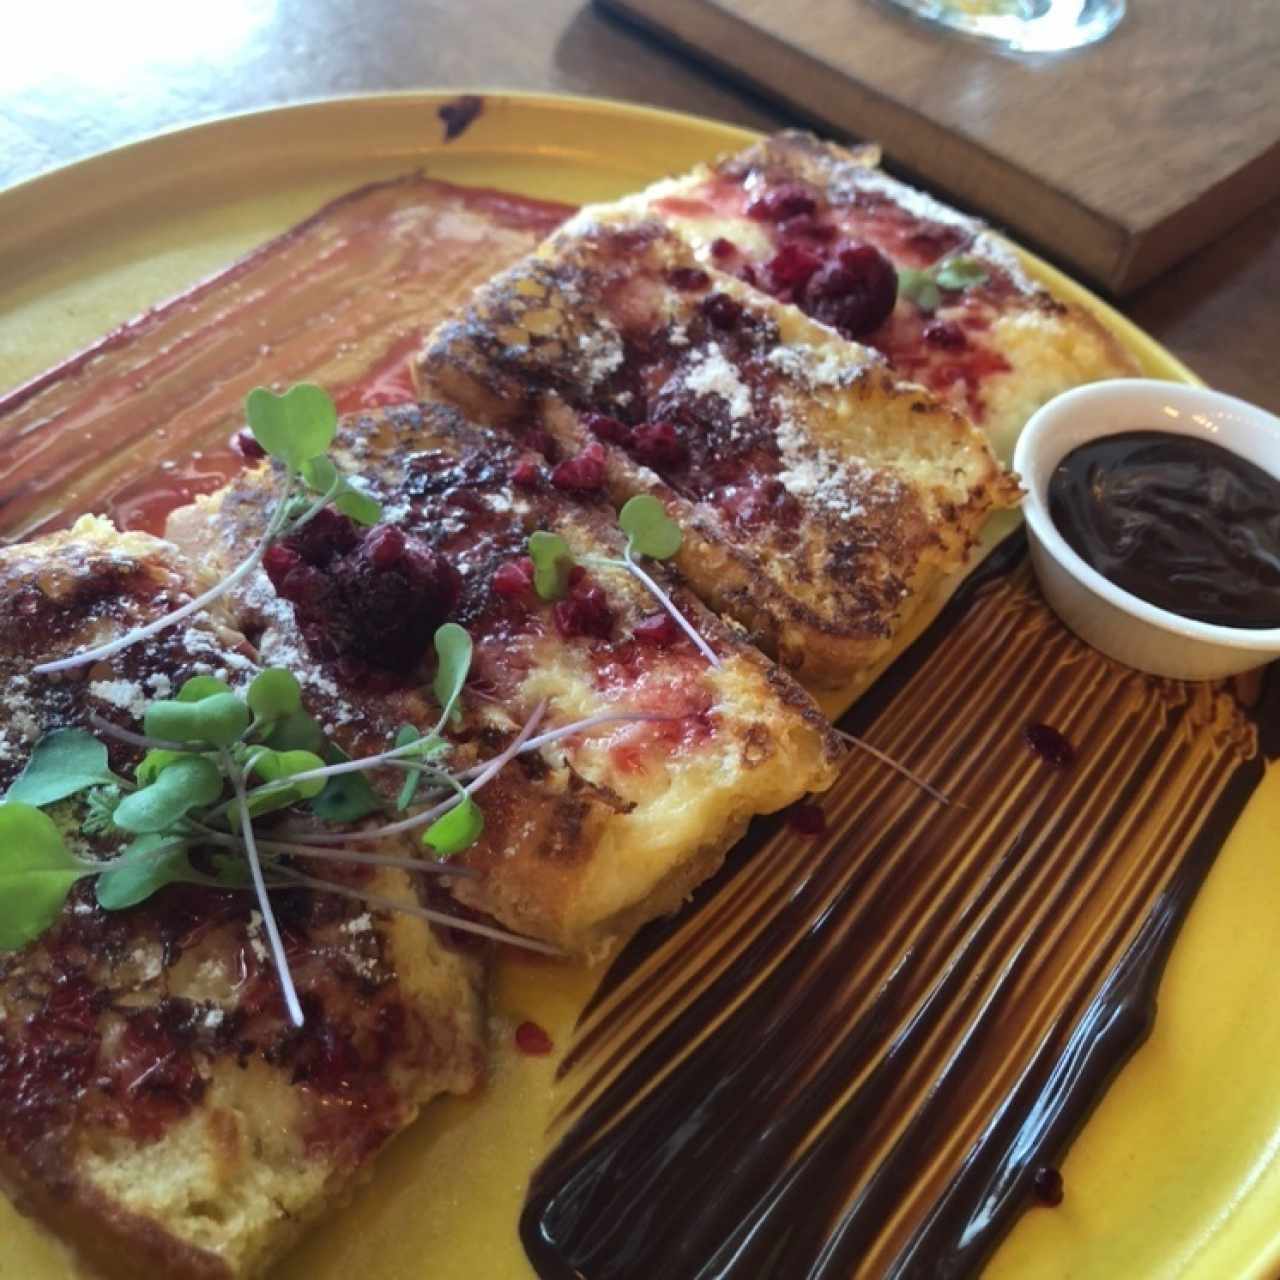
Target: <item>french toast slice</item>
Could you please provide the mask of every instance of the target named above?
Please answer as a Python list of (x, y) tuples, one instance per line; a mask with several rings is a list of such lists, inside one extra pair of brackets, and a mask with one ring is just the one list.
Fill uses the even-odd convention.
[(550, 436), (574, 460), (551, 472), (564, 485), (593, 457), (603, 461), (611, 497), (618, 504), (643, 491), (660, 498), (686, 534), (676, 564), (695, 592), (813, 690), (843, 689), (887, 653), (895, 635), (936, 581), (960, 567), (990, 510), (1016, 502), (1017, 484), (996, 462), (981, 431), (923, 389), (899, 383), (880, 356), (713, 268), (702, 268), (681, 239), (660, 222), (603, 209), (600, 219), (579, 217), (535, 253), (479, 289), (464, 312), (436, 329), (419, 363), (425, 382), (475, 417), (497, 422), (530, 445)]
[[(102, 910), (90, 880), (81, 880), (50, 929), (18, 951), (0, 953), (0, 1176), (17, 1205), (39, 1216), (101, 1271), (114, 1275), (234, 1280), (259, 1274), (320, 1214), (342, 1201), (382, 1146), (440, 1092), (469, 1092), (481, 1079), (484, 1058), (480, 957), (458, 950), (421, 919), (389, 914), (345, 897), (300, 887), (271, 895), (307, 1020), (300, 1029), (288, 1021), (252, 892), (173, 883), (127, 910)], [(144, 701), (174, 695), (188, 676), (212, 673), (239, 687), (259, 669), (243, 637), (201, 613), (90, 667), (47, 678), (29, 673), (32, 664), (102, 642), (164, 614), (191, 594), (191, 570), (171, 544), (85, 516), (69, 531), (0, 550), (0, 673), (7, 696), (0, 714), (0, 792), (8, 790), (40, 736), (53, 728), (87, 725), (92, 714), (131, 731)], [(404, 871), (307, 865), (313, 876), (342, 888), (415, 902), (415, 891)], [(69, 847), (89, 859), (111, 856), (123, 841), (88, 824), (80, 798), (47, 807)], [(112, 741), (111, 767), (127, 776), (142, 751)]]
[[(402, 724), (429, 729), (441, 713), (429, 690), (433, 666), (429, 629), (447, 618), (469, 630), (474, 654), (458, 723), (449, 729), (451, 769), (468, 769), (504, 750), (541, 705), (540, 735), (598, 716), (641, 715), (641, 720), (603, 722), (517, 757), (476, 796), (484, 814), (483, 836), (453, 862), (476, 874), (447, 882), (455, 899), (517, 931), (596, 961), (608, 956), (644, 921), (673, 910), (716, 868), (753, 815), (772, 812), (833, 782), (841, 748), (814, 704), (794, 682), (715, 617), (662, 565), (647, 566), (715, 655), (714, 666), (628, 571), (585, 561), (619, 556), (625, 544), (603, 490), (569, 493), (553, 487), (540, 457), (503, 435), (470, 425), (451, 407), (424, 402), (346, 419), (341, 425), (333, 453), (383, 504), (383, 525), (362, 536), (334, 517), (328, 547), (289, 544), (256, 578), (227, 598), (230, 619), (252, 637), (266, 660), (300, 670), (339, 742), (352, 754), (386, 747)], [(278, 483), (266, 464), (171, 516), (168, 535), (201, 559), (207, 577), (220, 577), (248, 551), (264, 526)], [(540, 600), (528, 576), (527, 543), (537, 530), (561, 536), (579, 560), (564, 599)], [(389, 527), (411, 560), (376, 568)], [(406, 594), (408, 577), (419, 571), (438, 575), (426, 594)], [(299, 580), (279, 575), (295, 551), (306, 557)], [(401, 619), (431, 617), (427, 632), (414, 633)]]
[[(611, 206), (588, 207), (577, 216), (588, 223), (615, 209), (634, 217), (659, 216), (694, 248), (700, 260), (731, 273), (883, 353), (899, 375), (921, 383), (986, 430), (999, 457), (1008, 461), (1021, 426), (1037, 408), (1057, 394), (1085, 382), (1138, 373), (1134, 360), (1087, 309), (1060, 299), (1031, 279), (1007, 244), (978, 221), (882, 172), (874, 145), (847, 149), (800, 132), (785, 132), (683, 175), (660, 182)], [(857, 245), (872, 245), (902, 276), (895, 303), (891, 276), (876, 272), (873, 259), (843, 251)]]

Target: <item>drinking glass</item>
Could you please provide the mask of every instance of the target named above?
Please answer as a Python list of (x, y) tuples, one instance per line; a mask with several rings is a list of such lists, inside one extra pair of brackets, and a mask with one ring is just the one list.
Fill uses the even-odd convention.
[(1011, 51), (1034, 53), (1057, 52), (1075, 48), (1101, 39), (1112, 31), (1124, 15), (1127, 0), (886, 0), (893, 6), (925, 21), (965, 35), (994, 42)]

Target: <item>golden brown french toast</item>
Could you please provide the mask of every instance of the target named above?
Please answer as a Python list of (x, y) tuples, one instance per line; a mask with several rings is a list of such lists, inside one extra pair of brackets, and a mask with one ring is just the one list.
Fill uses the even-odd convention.
[(884, 354), (899, 375), (921, 383), (986, 430), (999, 457), (1008, 460), (1018, 432), (1031, 413), (1053, 396), (1081, 383), (1137, 373), (1133, 359), (1086, 308), (1059, 299), (1029, 276), (1007, 244), (976, 220), (882, 172), (874, 145), (847, 149), (800, 132), (786, 132), (607, 206), (589, 206), (577, 216), (585, 224), (624, 210), (629, 217), (657, 216), (689, 242), (701, 261), (732, 274)]
[[(421, 919), (389, 914), (338, 894), (291, 887), (271, 894), (306, 1019), (300, 1028), (288, 1020), (252, 891), (171, 883), (136, 905), (104, 910), (88, 877), (76, 883), (50, 928), (19, 949), (0, 953), (0, 1173), (12, 1196), (108, 1274), (231, 1280), (260, 1274), (316, 1216), (343, 1199), (379, 1151), (435, 1094), (472, 1090), (484, 1069), (480, 961), (454, 948)], [(243, 637), (199, 614), (90, 667), (47, 677), (29, 673), (33, 663), (100, 642), (162, 615), (192, 593), (192, 573), (171, 544), (85, 516), (70, 531), (0, 550), (0, 675), (7, 695), (0, 716), (0, 789), (9, 790), (42, 734), (103, 720), (133, 732), (142, 703), (173, 696), (190, 676), (214, 675), (238, 687), (259, 669)], [(92, 861), (112, 857), (126, 837), (89, 822), (84, 795), (46, 806), (70, 852)], [(338, 888), (418, 901), (406, 871), (348, 866), (309, 872)], [(108, 736), (111, 768), (128, 776), (143, 752)]]
[(476, 417), (497, 421), (531, 447), (551, 437), (564, 460), (551, 471), (552, 482), (572, 490), (600, 469), (616, 504), (642, 491), (659, 497), (686, 534), (676, 564), (694, 591), (813, 689), (843, 688), (886, 653), (894, 635), (937, 579), (960, 567), (990, 509), (1014, 503), (1018, 487), (996, 462), (981, 432), (922, 388), (899, 383), (880, 356), (696, 259), (680, 237), (652, 218), (638, 221), (616, 211), (578, 219), (539, 250), (477, 291), (469, 308), (436, 330), (420, 361), (424, 380)]
[[(540, 706), (539, 735), (597, 717), (639, 716), (595, 725), (517, 757), (476, 797), (484, 813), (484, 835), (454, 861), (479, 875), (449, 883), (455, 898), (517, 931), (598, 960), (610, 953), (644, 921), (675, 908), (716, 868), (753, 815), (771, 812), (831, 783), (840, 751), (831, 731), (803, 690), (706, 610), (660, 563), (645, 566), (711, 651), (709, 659), (629, 571), (591, 558), (619, 558), (625, 544), (602, 486), (570, 494), (554, 486), (542, 457), (499, 434), (471, 426), (451, 407), (422, 403), (354, 417), (341, 426), (333, 456), (363, 479), (383, 507), (383, 524), (363, 535), (338, 517), (326, 520), (319, 540), (287, 542), (253, 581), (228, 599), (229, 617), (252, 637), (266, 660), (299, 669), (337, 738), (352, 752), (384, 747), (402, 724), (428, 728), (440, 713), (431, 693), (430, 627), (447, 619), (467, 628), (475, 650), (459, 723), (448, 731), (450, 768), (466, 769), (506, 749)], [(216, 578), (245, 554), (263, 527), (278, 481), (265, 465), (172, 517), (168, 532)], [(561, 536), (577, 560), (559, 599), (542, 599), (535, 589), (526, 545), (535, 531)], [(426, 633), (399, 621), (430, 618)]]

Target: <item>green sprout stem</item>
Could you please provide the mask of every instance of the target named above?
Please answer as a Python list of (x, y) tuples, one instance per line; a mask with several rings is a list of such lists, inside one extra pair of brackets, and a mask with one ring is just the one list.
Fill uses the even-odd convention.
[(455, 917), (426, 908), (362, 890), (351, 889), (322, 880), (291, 869), (281, 869), (279, 874), (291, 883), (353, 899), (371, 907), (399, 912), (410, 915), (453, 929), (474, 934), (547, 955), (559, 956), (564, 953), (555, 946), (474, 921)]
[(482, 766), (474, 778), (464, 786), (459, 785), (456, 794), (428, 809), (396, 822), (356, 833), (321, 833), (309, 836), (308, 843), (314, 845), (340, 844), (354, 840), (362, 842), (399, 834), (428, 824), (451, 810), (464, 799), (480, 790), (512, 759), (521, 752), (545, 714), (547, 704), (544, 700), (539, 702), (519, 733), (505, 749)]
[(144, 626), (132, 629), (113, 640), (67, 657), (36, 665), (32, 670), (34, 674), (50, 674), (75, 668), (108, 658), (129, 647), (204, 609), (236, 586), (256, 569), (283, 526), (293, 480), (291, 475), (287, 480), (278, 504), (265, 532), (248, 557), (227, 576), (208, 590), (182, 606)]
[(635, 562), (629, 544), (622, 559), (596, 556), (584, 556), (580, 558), (582, 563), (598, 567), (621, 569), (631, 573), (655, 598), (679, 626), (713, 667), (720, 668), (724, 663), (681, 612), (670, 597), (652, 577)]
[(946, 806), (952, 803), (949, 797), (909, 769), (882, 751), (852, 734), (837, 728), (833, 730), (839, 738), (878, 760), (910, 781), (942, 805)]
[(262, 913), (264, 923), (289, 1017), (295, 1026), (301, 1027), (305, 1020), (284, 950), (266, 886), (255, 840), (243, 775), (227, 750), (221, 752), (222, 767), (232, 782), (238, 803), (245, 854)]

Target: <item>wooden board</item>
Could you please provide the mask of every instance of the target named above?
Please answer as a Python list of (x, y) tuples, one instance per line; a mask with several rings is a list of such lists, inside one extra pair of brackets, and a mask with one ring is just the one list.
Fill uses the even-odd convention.
[(1227, 5), (1191, 0), (1131, 0), (1128, 15), (1112, 37), (1078, 52), (1053, 56), (1014, 56), (926, 27), (872, 0), (597, 0), (602, 7), (640, 23), (745, 80), (826, 128), (881, 142), (890, 166), (1010, 229), (1117, 294), (1131, 290), (1225, 231), (1280, 191), (1280, 17), (1274, 0), (1233, 0)]

